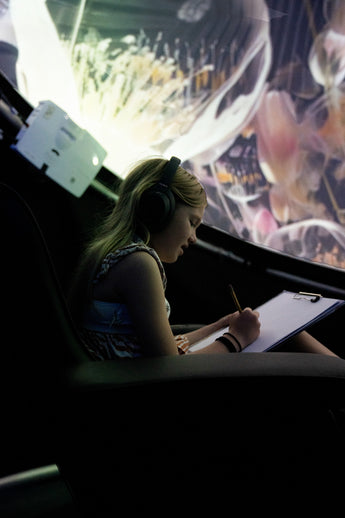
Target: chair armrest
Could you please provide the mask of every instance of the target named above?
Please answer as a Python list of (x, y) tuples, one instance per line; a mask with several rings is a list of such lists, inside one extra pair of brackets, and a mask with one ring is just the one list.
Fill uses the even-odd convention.
[[(99, 516), (100, 504), (115, 513), (122, 502), (127, 507), (133, 500), (133, 487), (128, 481), (141, 481), (133, 486), (140, 491), (140, 510), (146, 504), (149, 511), (163, 509), (167, 502), (174, 502), (179, 510), (188, 508), (195, 514), (207, 509), (214, 513), (215, 502), (223, 510), (235, 494), (242, 506), (250, 486), (251, 501), (256, 507), (258, 499), (253, 496), (253, 487), (261, 495), (267, 495), (267, 487), (273, 495), (282, 487), (295, 487), (296, 481), (311, 495), (320, 479), (325, 493), (324, 473), (333, 496), (336, 479), (331, 475), (340, 471), (335, 468), (343, 454), (339, 447), (343, 440), (332, 418), (334, 410), (344, 407), (345, 361), (338, 358), (308, 354), (276, 353), (259, 354), (191, 355), (121, 361), (89, 362), (67, 372), (64, 379), (70, 413), (60, 419), (59, 441), (62, 445), (59, 466), (86, 510), (96, 509)], [(172, 499), (167, 488), (177, 488)], [(300, 465), (308, 467), (308, 477)], [(183, 502), (175, 495), (183, 495)]]
[[(229, 387), (242, 384), (249, 389), (250, 384), (255, 384), (255, 397), (258, 397), (258, 391), (270, 398), (283, 397), (283, 392), (290, 400), (294, 394), (299, 399), (303, 386), (314, 399), (318, 396), (325, 400), (330, 398), (334, 402), (345, 403), (343, 392), (345, 385), (345, 360), (316, 354), (271, 352), (262, 354), (250, 353), (243, 355), (187, 355), (180, 357), (165, 357), (118, 361), (86, 362), (68, 371), (64, 378), (64, 383), (67, 388), (79, 392), (99, 392), (157, 385), (161, 388), (165, 386), (194, 385), (206, 387), (209, 383), (209, 391), (213, 390), (215, 384)], [(278, 396), (275, 389), (278, 383), (281, 388)]]

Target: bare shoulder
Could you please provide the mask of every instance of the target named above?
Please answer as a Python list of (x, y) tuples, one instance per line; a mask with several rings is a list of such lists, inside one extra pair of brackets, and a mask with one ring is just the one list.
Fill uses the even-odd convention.
[(138, 288), (147, 289), (153, 284), (160, 282), (160, 272), (156, 260), (148, 253), (144, 251), (137, 251), (126, 256), (119, 262), (110, 268), (108, 273), (105, 278), (100, 281), (96, 286), (94, 290), (95, 297), (104, 300), (113, 300), (122, 299), (127, 292), (133, 288), (138, 289)]
[(128, 272), (137, 276), (148, 273), (153, 272), (159, 272), (158, 266), (156, 261), (153, 256), (148, 253), (144, 251), (137, 251), (130, 254), (125, 257), (117, 264), (118, 270), (124, 274)]
[(109, 281), (114, 282), (120, 291), (127, 290), (129, 286), (135, 285), (136, 287), (149, 285), (151, 283), (161, 281), (158, 265), (155, 259), (148, 253), (144, 251), (139, 251), (132, 253), (122, 259), (109, 273)]

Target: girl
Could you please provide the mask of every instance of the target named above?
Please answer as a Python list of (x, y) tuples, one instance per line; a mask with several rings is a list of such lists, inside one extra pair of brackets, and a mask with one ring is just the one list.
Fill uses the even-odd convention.
[[(74, 307), (78, 309), (76, 316), (86, 346), (94, 359), (137, 358), (135, 357), (185, 354), (193, 343), (228, 325), (230, 331), (197, 353), (218, 353), (239, 352), (258, 337), (260, 329), (259, 314), (249, 308), (223, 317), (215, 322), (184, 335), (174, 336), (168, 320), (170, 308), (165, 296), (166, 279), (162, 262), (174, 263), (188, 247), (196, 242), (196, 231), (202, 220), (207, 201), (205, 192), (198, 180), (179, 165), (181, 161), (173, 156), (169, 161), (158, 158), (149, 159), (141, 162), (131, 171), (121, 186), (118, 202), (85, 252), (75, 287)], [(310, 351), (333, 354), (304, 332), (304, 342)]]

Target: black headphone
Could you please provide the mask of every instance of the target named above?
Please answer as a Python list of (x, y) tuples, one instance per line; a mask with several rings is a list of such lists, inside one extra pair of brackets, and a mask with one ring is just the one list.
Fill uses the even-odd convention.
[(159, 182), (145, 191), (142, 196), (139, 204), (138, 215), (139, 219), (147, 228), (151, 232), (157, 232), (163, 230), (169, 223), (174, 213), (176, 204), (174, 195), (170, 188), (170, 185), (175, 174), (181, 162), (179, 158), (173, 156), (165, 165), (162, 172), (162, 176)]

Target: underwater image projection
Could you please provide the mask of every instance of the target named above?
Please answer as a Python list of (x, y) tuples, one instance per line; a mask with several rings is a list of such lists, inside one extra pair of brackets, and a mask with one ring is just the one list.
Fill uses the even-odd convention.
[[(345, 269), (345, 0), (29, 0), (0, 0), (4, 5), (0, 15), (0, 38), (17, 59), (14, 78), (21, 92), (34, 104), (46, 99), (56, 102), (93, 135), (108, 151), (106, 167), (123, 178), (129, 166), (137, 159), (151, 155), (179, 156), (187, 168), (197, 175), (207, 191), (209, 203), (203, 223), (251, 242), (306, 259)], [(10, 67), (4, 59), (0, 62), (1, 68)], [(7, 18), (7, 33), (3, 28)]]

